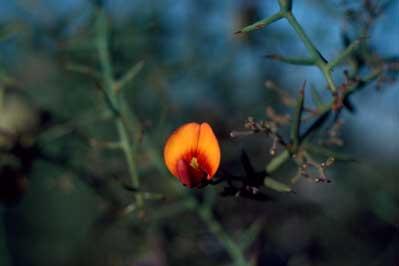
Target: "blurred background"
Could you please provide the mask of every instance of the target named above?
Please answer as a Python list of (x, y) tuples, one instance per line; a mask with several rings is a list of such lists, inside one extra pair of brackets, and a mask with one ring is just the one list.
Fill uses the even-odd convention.
[[(141, 135), (137, 163), (143, 191), (151, 192), (155, 199), (146, 201), (143, 211), (133, 210), (134, 193), (124, 188), (130, 179), (123, 152), (105, 147), (119, 138), (112, 117), (93, 77), (100, 68), (96, 44), (97, 2), (85, 0), (0, 0), (0, 216), (0, 266), (95, 265), (162, 266), (167, 265), (234, 265), (226, 246), (189, 203), (192, 197), (211, 201), (215, 220), (230, 239), (244, 246), (242, 252), (249, 265), (376, 265), (398, 265), (399, 178), (399, 95), (398, 84), (393, 82), (374, 82), (351, 97), (354, 112), (343, 111), (335, 138), (335, 150), (354, 159), (338, 161), (325, 171), (332, 183), (317, 183), (301, 177), (293, 186), (294, 193), (278, 193), (269, 189), (264, 192), (273, 200), (261, 201), (239, 197), (223, 197), (219, 195), (223, 187), (218, 185), (192, 190), (182, 186), (167, 170), (162, 159), (163, 144), (174, 129), (189, 121), (207, 121), (212, 125), (221, 145), (223, 168), (236, 175), (245, 174), (240, 159), (241, 150), (246, 151), (255, 169), (261, 171), (272, 158), (269, 151), (273, 141), (266, 136), (256, 134), (243, 138), (230, 138), (230, 131), (243, 129), (246, 118), (267, 119), (267, 107), (280, 114), (291, 114), (292, 108), (283, 104), (279, 96), (295, 98), (304, 80), (319, 92), (323, 101), (329, 102), (331, 97), (321, 72), (316, 67), (291, 65), (267, 59), (263, 56), (270, 53), (303, 58), (308, 52), (285, 20), (279, 21), (263, 29), (246, 34), (233, 34), (239, 29), (278, 11), (278, 1), (236, 0), (232, 1), (108, 0), (101, 4), (107, 14), (110, 29), (109, 44), (115, 78), (119, 78), (138, 62), (145, 62), (142, 70), (124, 90), (123, 95), (135, 116), (135, 124)], [(345, 37), (353, 40), (367, 32), (367, 47), (378, 57), (399, 58), (399, 1), (378, 1), (304, 0), (294, 2), (293, 10), (302, 26), (326, 59), (333, 59), (345, 46)], [(272, 176), (288, 183), (298, 170), (294, 163), (289, 163)], [(332, 72), (336, 84), (343, 83), (346, 64)], [(17, 133), (18, 139), (8, 136), (9, 131)], [(378, 7), (383, 7), (381, 14), (373, 16)], [(287, 130), (282, 128), (281, 134), (288, 137)], [(332, 131), (321, 133), (325, 138)]]

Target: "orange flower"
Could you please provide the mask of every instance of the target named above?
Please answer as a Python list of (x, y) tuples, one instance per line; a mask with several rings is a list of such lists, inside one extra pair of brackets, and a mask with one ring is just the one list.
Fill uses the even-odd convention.
[(192, 122), (179, 127), (168, 139), (164, 148), (164, 159), (167, 167), (172, 174), (180, 180), (183, 185), (190, 187), (196, 187), (207, 181), (212, 179), (218, 168), (220, 163), (220, 150), (218, 142), (211, 127), (208, 123), (204, 123), (200, 124)]

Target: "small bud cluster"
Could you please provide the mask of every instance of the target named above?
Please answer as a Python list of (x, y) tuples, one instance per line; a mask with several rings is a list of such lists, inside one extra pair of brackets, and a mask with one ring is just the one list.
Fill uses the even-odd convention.
[(280, 126), (287, 125), (291, 122), (291, 120), (290, 115), (286, 114), (279, 114), (270, 106), (266, 108), (266, 113), (267, 117), (278, 125)]
[(266, 120), (262, 121), (257, 121), (252, 117), (248, 117), (246, 121), (244, 127), (252, 131), (253, 133), (257, 133), (261, 132), (265, 133), (272, 138), (272, 145), (269, 152), (273, 157), (276, 154), (277, 150), (277, 145), (279, 144), (286, 148), (287, 145), (279, 134), (278, 132), (279, 124), (274, 121), (270, 121)]
[(328, 145), (341, 146), (345, 145), (343, 140), (340, 136), (343, 124), (344, 123), (340, 120), (337, 120), (331, 128), (327, 133), (328, 134), (328, 138), (324, 143)]
[(384, 72), (384, 73), (377, 78), (376, 85), (376, 90), (380, 90), (387, 85), (393, 85), (398, 80), (398, 76), (397, 74), (399, 71), (399, 62), (395, 61), (386, 63), (383, 59), (379, 58), (380, 62), (382, 62), (382, 66), (378, 66), (383, 68)]
[[(325, 173), (325, 170), (329, 167), (335, 162), (335, 158), (331, 157), (329, 157), (326, 161), (319, 163), (315, 161), (307, 154), (305, 154), (304, 159), (304, 161), (299, 163), (298, 171), (296, 176), (292, 179), (292, 182), (294, 182), (300, 178), (300, 177), (309, 178), (313, 180), (318, 183), (323, 182), (330, 183), (331, 181), (332, 180), (328, 179)], [(312, 174), (310, 170), (316, 170), (316, 175)]]
[[(346, 17), (346, 25), (352, 28), (346, 27), (343, 33), (344, 43), (350, 42), (350, 32), (357, 32), (357, 35), (364, 36), (372, 35), (372, 31), (380, 17), (383, 16), (388, 7), (390, 6), (389, 1), (385, 3), (381, 3), (381, 1), (363, 0), (361, 4), (357, 6), (352, 5), (351, 1), (346, 1), (347, 3), (343, 2), (346, 12), (345, 19)], [(351, 59), (351, 64), (356, 65), (356, 72), (359, 73), (362, 68), (372, 68), (374, 73), (379, 73), (377, 78), (376, 89), (380, 89), (386, 85), (391, 85), (398, 80), (397, 74), (399, 67), (398, 57), (384, 57), (378, 54), (373, 47), (370, 46), (366, 43), (363, 49), (355, 54)]]
[(271, 80), (267, 80), (264, 84), (265, 88), (271, 91), (272, 91), (278, 95), (279, 99), (284, 106), (290, 107), (294, 107), (296, 103), (296, 100), (292, 97), (287, 92), (272, 81)]
[(345, 95), (350, 88), (357, 85), (360, 81), (360, 77), (357, 76), (353, 78), (350, 77), (348, 71), (346, 70), (343, 72), (344, 76), (344, 82), (337, 88), (337, 92), (334, 95), (333, 110), (337, 112), (341, 110), (344, 107), (348, 107), (346, 108), (351, 109), (351, 106), (348, 106), (349, 103), (344, 101), (346, 99)]
[(277, 145), (279, 144), (284, 147), (288, 146), (280, 135), (279, 136), (278, 129), (280, 124), (275, 121), (270, 121), (266, 120), (262, 121), (257, 121), (252, 117), (248, 117), (245, 122), (244, 127), (248, 130), (240, 131), (233, 131), (229, 134), (232, 138), (246, 136), (256, 133), (265, 133), (272, 138), (272, 145), (269, 152), (272, 156), (276, 155), (277, 149)]

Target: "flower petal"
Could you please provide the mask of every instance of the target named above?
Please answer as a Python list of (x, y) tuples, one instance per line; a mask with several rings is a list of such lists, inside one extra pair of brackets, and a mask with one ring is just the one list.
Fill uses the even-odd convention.
[(200, 124), (196, 123), (188, 123), (175, 130), (175, 131), (168, 139), (165, 145), (164, 150), (164, 158), (166, 165), (169, 170), (175, 177), (179, 177), (177, 166), (179, 160), (184, 159), (190, 163), (191, 157), (195, 155), (198, 144), (199, 135), (200, 131)]
[(200, 169), (196, 169), (191, 166), (184, 160), (179, 160), (177, 164), (178, 179), (180, 180), (182, 184), (187, 186), (191, 188), (199, 186), (204, 179), (206, 179), (206, 178), (208, 174)]
[(208, 123), (201, 123), (199, 131), (199, 136), (197, 148), (197, 153), (198, 163), (201, 169), (205, 171), (208, 175), (207, 179), (210, 180), (215, 174), (219, 166), (221, 158), (220, 149), (218, 141), (212, 129)]

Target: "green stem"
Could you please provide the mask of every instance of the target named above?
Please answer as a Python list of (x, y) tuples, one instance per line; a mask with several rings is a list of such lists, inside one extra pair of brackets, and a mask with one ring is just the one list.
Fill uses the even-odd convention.
[(346, 90), (344, 94), (344, 98), (347, 97), (353, 93), (365, 87), (371, 82), (375, 80), (383, 73), (384, 69), (381, 68), (372, 72), (365, 77), (359, 82)]
[(136, 64), (128, 70), (124, 76), (114, 84), (114, 88), (113, 88), (115, 92), (118, 92), (136, 77), (136, 75), (140, 72), (143, 67), (144, 63), (145, 62), (141, 61), (140, 62)]
[(124, 122), (120, 119), (119, 118), (116, 122), (117, 128), (121, 141), (122, 148), (126, 158), (126, 160), (128, 164), (129, 174), (130, 174), (133, 188), (138, 189), (140, 184), (139, 183), (139, 179), (135, 162), (134, 153), (135, 155), (135, 150), (130, 140), (129, 132)]
[(327, 61), (313, 43), (304, 30), (292, 12), (292, 0), (279, 0), (280, 11), (264, 19), (243, 28), (236, 33), (248, 32), (256, 30), (268, 25), (284, 17), (297, 34), (312, 58), (288, 58), (277, 55), (268, 56), (269, 58), (287, 63), (301, 65), (313, 65), (319, 68), (326, 80), (329, 89), (335, 96), (337, 89), (331, 75), (333, 68), (344, 60), (359, 47), (361, 40), (356, 40), (337, 56), (334, 60), (329, 63)]
[(323, 62), (322, 64), (318, 65), (319, 68), (322, 72), (324, 76), (331, 91), (331, 92), (335, 93), (337, 90), (333, 81), (332, 78), (330, 70), (327, 65)]
[[(111, 90), (114, 82), (113, 77), (113, 73), (111, 61), (109, 53), (108, 40), (108, 31), (107, 18), (105, 13), (102, 9), (98, 11), (97, 28), (97, 42), (96, 40), (97, 49), (102, 70), (102, 74), (103, 82), (108, 93), (111, 94)], [(115, 97), (110, 97), (113, 98)]]
[[(273, 15), (257, 22), (244, 28), (237, 33), (246, 32), (255, 30), (272, 23), (284, 17), (297, 34), (310, 55), (310, 58), (291, 58), (278, 55), (272, 55), (266, 56), (272, 59), (292, 64), (305, 65), (313, 65), (319, 68), (326, 80), (329, 89), (335, 97), (337, 95), (337, 90), (331, 74), (332, 69), (343, 61), (359, 47), (361, 40), (357, 40), (352, 43), (333, 60), (329, 64), (309, 38), (300, 24), (292, 12), (292, 0), (279, 0), (280, 11)], [(305, 132), (303, 136), (298, 137), (299, 129), (297, 123), (293, 123), (290, 137), (294, 147), (286, 147), (286, 149), (266, 165), (266, 171), (269, 173), (276, 171), (290, 159), (291, 155), (302, 143), (306, 139), (309, 132)], [(353, 93), (363, 88), (372, 81), (376, 79), (383, 71), (383, 69), (379, 69), (372, 72), (363, 79), (345, 90), (342, 96), (344, 99)], [(335, 99), (331, 102), (327, 104), (322, 104), (314, 90), (313, 94), (318, 108), (316, 111), (318, 115), (319, 119), (333, 109), (335, 103)], [(351, 76), (355, 76), (358, 70), (358, 66), (354, 65), (354, 69), (351, 73)], [(300, 120), (293, 121), (299, 122)]]
[(272, 54), (264, 56), (272, 60), (283, 62), (288, 64), (299, 65), (306, 65), (308, 66), (316, 64), (313, 58), (299, 58), (285, 57), (280, 55)]
[(292, 0), (279, 0), (280, 9), (286, 12), (287, 12), (292, 10)]
[(235, 266), (247, 266), (248, 264), (245, 259), (240, 248), (227, 234), (223, 229), (221, 225), (217, 222), (212, 213), (211, 209), (207, 207), (201, 206), (199, 209), (199, 214), (202, 219), (207, 225), (209, 229), (218, 239), (224, 246), (226, 250), (230, 256), (233, 260)]
[(330, 70), (327, 66), (327, 62), (325, 58), (321, 54), (307, 35), (291, 11), (284, 13), (284, 16), (295, 31), (304, 44), (311, 56), (314, 60), (316, 66), (318, 67), (325, 77), (331, 92), (335, 93), (337, 89), (332, 79), (331, 75)]
[[(115, 84), (110, 56), (108, 46), (108, 28), (106, 15), (103, 10), (98, 10), (97, 31), (97, 37), (96, 44), (102, 71), (103, 84), (103, 89), (110, 104), (110, 109), (114, 111), (116, 121), (115, 122), (122, 147), (128, 166), (129, 172), (131, 179), (132, 185), (136, 190), (140, 186), (135, 157), (136, 150), (131, 139), (130, 131), (127, 124), (125, 108), (121, 108), (121, 103), (119, 96), (114, 89), (114, 84)], [(136, 201), (139, 206), (142, 206), (143, 200), (140, 193), (136, 193)]]
[(283, 18), (284, 16), (284, 12), (279, 12), (277, 13), (272, 15), (266, 18), (248, 26), (247, 26), (236, 32), (236, 34), (240, 33), (249, 32), (266, 26), (270, 24)]
[(329, 63), (328, 64), (328, 70), (333, 70), (336, 66), (342, 62), (358, 48), (361, 42), (362, 41), (358, 39), (353, 42), (343, 51), (332, 61)]
[(306, 48), (314, 59), (324, 61), (321, 56), (318, 50), (304, 31), (302, 27), (299, 23), (295, 17), (292, 12), (285, 12), (285, 17), (289, 23), (295, 31), (304, 44)]

